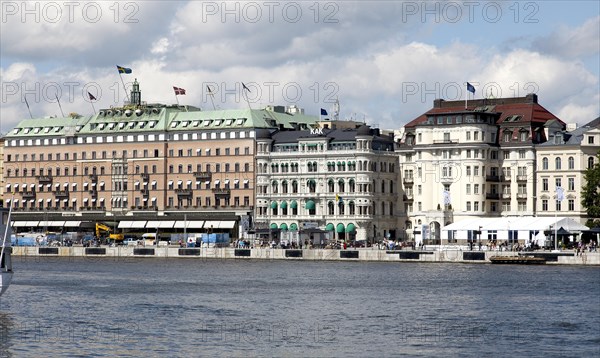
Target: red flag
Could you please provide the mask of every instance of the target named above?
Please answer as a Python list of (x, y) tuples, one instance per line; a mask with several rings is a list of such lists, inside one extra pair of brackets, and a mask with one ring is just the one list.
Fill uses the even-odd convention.
[(176, 96), (177, 95), (184, 95), (186, 94), (186, 90), (185, 89), (173, 86), (173, 88)]

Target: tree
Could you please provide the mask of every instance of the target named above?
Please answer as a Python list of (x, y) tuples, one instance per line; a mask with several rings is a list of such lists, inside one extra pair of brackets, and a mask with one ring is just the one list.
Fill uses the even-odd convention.
[(589, 218), (585, 225), (589, 227), (600, 227), (600, 150), (596, 156), (595, 164), (584, 172), (584, 178), (585, 184), (582, 189), (581, 196), (582, 194), (581, 203), (586, 210)]

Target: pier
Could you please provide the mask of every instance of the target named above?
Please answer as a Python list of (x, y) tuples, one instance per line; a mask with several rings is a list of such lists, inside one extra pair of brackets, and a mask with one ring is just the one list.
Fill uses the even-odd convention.
[(551, 265), (593, 265), (600, 266), (600, 252), (588, 252), (578, 255), (571, 251), (551, 252), (475, 251), (450, 249), (404, 250), (355, 249), (290, 249), (256, 248), (182, 248), (178, 246), (152, 246), (144, 247), (118, 246), (86, 247), (74, 246), (72, 247), (12, 247), (12, 254), (17, 261), (19, 257), (79, 257), (99, 259), (138, 258), (149, 258), (216, 259), (263, 260), (304, 260), (308, 261), (405, 262), (442, 262), (487, 264), (500, 262), (507, 263), (543, 263)]

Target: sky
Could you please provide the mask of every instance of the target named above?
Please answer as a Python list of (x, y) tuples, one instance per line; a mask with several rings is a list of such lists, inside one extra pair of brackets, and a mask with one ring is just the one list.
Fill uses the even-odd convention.
[[(467, 80), (477, 91), (468, 98), (524, 96), (528, 93), (537, 93), (540, 104), (567, 123), (585, 124), (600, 115), (600, 3), (596, 1), (271, 1), (264, 2), (212, 1), (1, 1), (0, 29), (0, 133), (5, 133), (29, 115), (25, 99), (34, 118), (75, 112), (87, 116), (102, 108), (122, 105), (134, 79), (139, 81), (143, 100), (148, 103), (189, 104), (204, 110), (238, 108), (263, 108), (268, 105), (296, 105), (309, 114), (319, 115), (321, 107), (331, 114), (335, 100), (340, 104), (340, 119), (361, 120), (384, 129), (398, 129), (432, 107), (434, 99), (465, 100)], [(119, 75), (115, 65), (131, 68), (132, 73)], [(187, 94), (175, 97), (173, 86), (185, 89)], [(243, 95), (242, 82), (248, 87), (247, 102)], [(97, 99), (91, 104), (88, 91)]]

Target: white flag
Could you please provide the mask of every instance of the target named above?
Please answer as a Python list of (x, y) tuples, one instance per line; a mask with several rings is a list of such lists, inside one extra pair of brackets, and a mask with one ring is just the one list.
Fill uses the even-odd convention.
[(444, 205), (450, 205), (451, 201), (450, 194), (450, 192), (444, 189), (443, 194)]
[(557, 188), (556, 186), (556, 200), (559, 201), (563, 201), (564, 197), (564, 191), (562, 187), (558, 186)]

